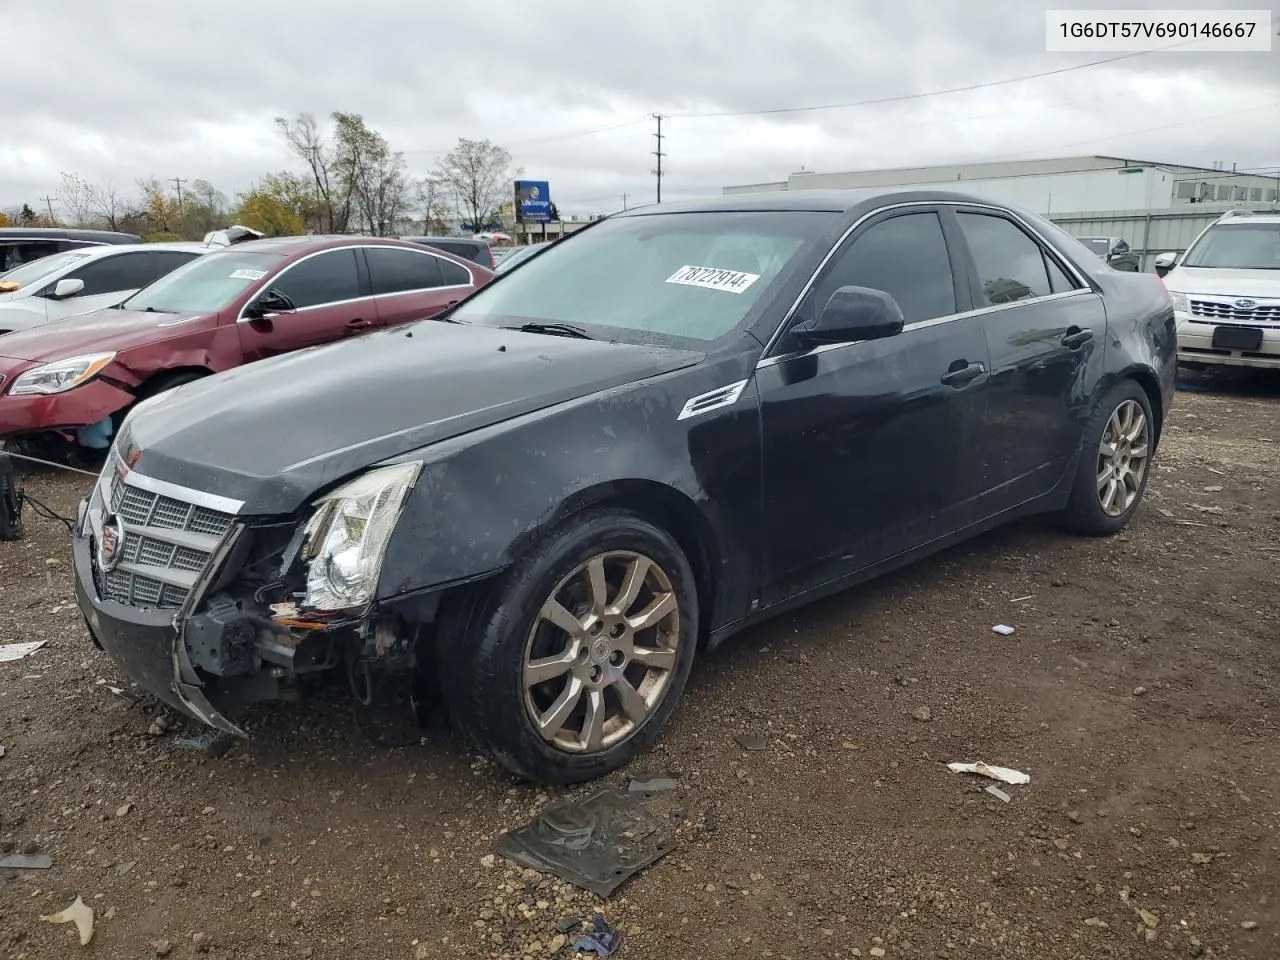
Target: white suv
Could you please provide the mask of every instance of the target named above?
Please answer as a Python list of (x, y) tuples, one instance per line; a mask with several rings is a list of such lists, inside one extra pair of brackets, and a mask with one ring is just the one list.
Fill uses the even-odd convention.
[(1177, 323), (1178, 361), (1190, 365), (1217, 364), (1280, 369), (1280, 214), (1252, 214), (1246, 211), (1232, 211), (1213, 223), (1198, 236), (1179, 260), (1166, 253), (1156, 259), (1157, 268), (1175, 263), (1163, 279), (1173, 299)]

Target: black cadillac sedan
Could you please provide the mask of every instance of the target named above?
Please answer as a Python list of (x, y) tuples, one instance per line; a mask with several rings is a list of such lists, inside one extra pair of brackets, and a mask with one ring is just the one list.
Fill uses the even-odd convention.
[(398, 674), (442, 695), (457, 726), (517, 776), (550, 784), (587, 780), (615, 769), (650, 744), (673, 712), (698, 653), (762, 618), (894, 568), (1018, 517), (1041, 513), (1084, 535), (1118, 532), (1138, 508), (1173, 395), (1176, 337), (1170, 297), (1155, 277), (1115, 271), (1046, 220), (984, 200), (945, 192), (795, 191), (638, 208), (593, 224), (488, 285), (444, 317), (246, 366), (139, 404), (121, 430), (97, 485), (80, 509), (73, 549), (78, 599), (93, 636), (140, 684), (188, 715), (238, 735), (247, 704), (304, 693), (318, 676), (339, 670), (363, 701), (374, 694), (370, 677)]

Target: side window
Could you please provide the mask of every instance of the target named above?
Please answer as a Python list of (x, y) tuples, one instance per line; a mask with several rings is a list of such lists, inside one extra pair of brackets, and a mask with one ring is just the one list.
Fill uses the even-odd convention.
[(68, 274), (65, 278), (83, 280), (84, 288), (77, 296), (85, 297), (138, 289), (150, 283), (156, 276), (152, 253), (148, 251), (138, 251), (99, 258)]
[(153, 253), (156, 263), (154, 271), (153, 280), (158, 278), (174, 270), (195, 258), (200, 254), (175, 251), (157, 251)]
[(439, 262), (444, 286), (460, 286), (472, 284), (473, 280), (468, 270), (460, 265), (453, 262), (440, 259)]
[(268, 287), (284, 294), (299, 309), (359, 298), (361, 294), (355, 248), (345, 248), (318, 254), (287, 268)]
[(418, 252), (388, 247), (366, 247), (364, 251), (369, 270), (373, 295), (384, 295), (407, 291), (438, 287), (443, 283), (439, 258), (427, 252)]
[(1044, 256), (1039, 245), (1011, 221), (996, 216), (961, 212), (958, 217), (978, 272), (982, 295), (989, 306), (1049, 295), (1051, 288)]
[(1058, 267), (1054, 260), (1046, 255), (1045, 259), (1050, 277), (1052, 293), (1059, 293), (1066, 292), (1079, 288), (1078, 284), (1070, 279), (1064, 271)]
[(952, 268), (940, 220), (935, 212), (895, 216), (875, 224), (855, 237), (851, 244), (835, 258), (814, 288), (811, 311), (820, 311), (839, 287), (857, 285), (888, 292), (896, 300), (908, 324), (944, 316), (957, 312)]

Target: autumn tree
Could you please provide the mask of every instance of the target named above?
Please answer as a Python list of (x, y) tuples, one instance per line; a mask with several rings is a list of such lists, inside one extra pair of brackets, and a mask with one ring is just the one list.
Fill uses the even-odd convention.
[(317, 209), (315, 192), (310, 182), (289, 172), (266, 175), (252, 190), (239, 195), (240, 205), (233, 214), (235, 222), (259, 231), (268, 236), (290, 236), (306, 234), (308, 221), (314, 219)]
[(179, 211), (176, 197), (169, 195), (157, 177), (153, 177), (138, 179), (137, 184), (140, 195), (140, 206), (147, 219), (150, 233), (172, 234), (179, 220)]
[(460, 138), (457, 146), (441, 161), (433, 174), (433, 178), (455, 193), (460, 213), (475, 231), (482, 231), (493, 220), (499, 208), (508, 198), (518, 173), (512, 169), (512, 158), (507, 150), (486, 140), (477, 141)]
[(403, 154), (391, 150), (389, 143), (381, 134), (367, 126), (360, 114), (333, 113), (335, 125), (336, 164), (339, 179), (348, 190), (352, 200), (355, 226), (362, 231), (380, 236), (392, 234), (408, 203), (409, 190)]
[(0, 211), (0, 228), (10, 227), (12, 224), (10, 218), (4, 213)]

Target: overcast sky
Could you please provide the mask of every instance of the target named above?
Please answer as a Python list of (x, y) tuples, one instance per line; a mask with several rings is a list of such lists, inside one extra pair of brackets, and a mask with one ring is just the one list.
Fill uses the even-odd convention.
[[(529, 179), (548, 179), (562, 213), (604, 212), (653, 199), (654, 111), (666, 114), (664, 198), (718, 193), (723, 185), (781, 179), (798, 168), (831, 171), (994, 159), (1098, 153), (1194, 164), (1280, 169), (1280, 38), (1271, 53), (1157, 53), (1033, 80), (891, 104), (758, 116), (689, 116), (840, 103), (923, 93), (1044, 72), (1116, 55), (1045, 53), (1045, 7), (1022, 0), (607, 0), (487, 0), (474, 4), (415, 0), (250, 0), (50, 0), (4, 4), (5, 53), (0, 62), (5, 118), (0, 147), (0, 209), (58, 193), (61, 170), (130, 187), (141, 176), (205, 178), (231, 195), (265, 172), (293, 166), (271, 118), (339, 110), (359, 113), (404, 153), (413, 174), (422, 175), (462, 136), (506, 145)], [(1240, 8), (1243, 2), (1130, 3), (1126, 7)], [(1054, 8), (1104, 6), (1057, 1)]]

